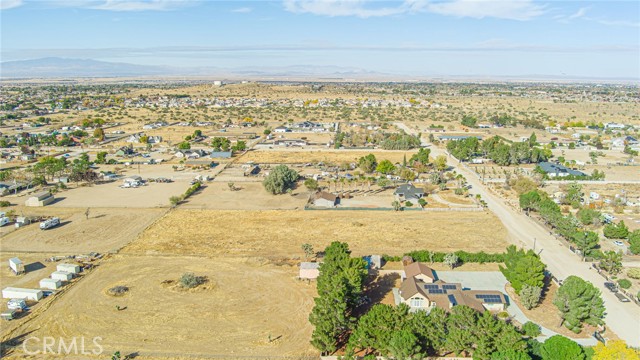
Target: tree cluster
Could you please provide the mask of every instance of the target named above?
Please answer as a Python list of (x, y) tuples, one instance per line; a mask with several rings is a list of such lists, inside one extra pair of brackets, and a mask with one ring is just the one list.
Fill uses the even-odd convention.
[(605, 309), (603, 301), (599, 290), (589, 282), (582, 279), (576, 276), (569, 276), (563, 283), (559, 289), (553, 302), (560, 310), (564, 325), (573, 332), (578, 333), (582, 330), (583, 322), (595, 326), (604, 324), (603, 320)]
[(314, 327), (311, 344), (323, 353), (331, 353), (337, 350), (338, 344), (352, 327), (355, 321), (353, 314), (359, 302), (363, 289), (363, 283), (367, 274), (366, 263), (362, 258), (351, 258), (348, 244), (339, 242), (332, 242), (325, 250), (324, 262), (320, 266), (320, 274), (317, 280), (318, 297), (313, 300), (315, 304), (309, 317), (309, 321)]
[(289, 168), (285, 165), (278, 165), (271, 170), (268, 175), (263, 182), (263, 186), (269, 193), (274, 194), (280, 194), (285, 193), (288, 189), (292, 189), (299, 178), (299, 174), (294, 170)]

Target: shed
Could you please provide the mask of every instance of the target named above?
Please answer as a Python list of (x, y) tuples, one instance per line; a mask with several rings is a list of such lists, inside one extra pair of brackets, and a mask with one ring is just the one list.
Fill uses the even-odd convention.
[(2, 297), (12, 299), (25, 299), (35, 301), (39, 301), (43, 297), (43, 293), (41, 290), (9, 287), (2, 289)]
[(302, 262), (300, 265), (299, 275), (300, 279), (316, 279), (319, 275), (319, 268), (320, 264), (315, 262)]
[(9, 265), (12, 271), (17, 275), (25, 272), (24, 265), (20, 259), (16, 257), (9, 259)]
[(25, 202), (25, 206), (36, 207), (46, 206), (47, 205), (53, 202), (55, 199), (48, 191), (44, 191), (42, 192), (36, 193), (29, 197)]
[(50, 289), (54, 290), (59, 288), (62, 286), (62, 282), (60, 280), (48, 278), (45, 278), (40, 280), (39, 284), (40, 288), (46, 289)]
[(55, 280), (65, 281), (69, 281), (73, 278), (73, 274), (68, 272), (62, 271), (56, 271), (51, 274), (51, 278)]
[(63, 271), (68, 272), (74, 274), (78, 274), (81, 270), (79, 265), (63, 263), (62, 264), (58, 264), (56, 268), (57, 271)]
[(340, 200), (337, 196), (327, 192), (323, 191), (321, 191), (315, 195), (315, 200), (314, 198), (313, 203), (315, 206), (322, 207), (327, 207), (331, 208), (336, 207), (337, 204), (339, 204)]
[(232, 152), (230, 151), (214, 151), (210, 153), (210, 158), (231, 158), (232, 154)]

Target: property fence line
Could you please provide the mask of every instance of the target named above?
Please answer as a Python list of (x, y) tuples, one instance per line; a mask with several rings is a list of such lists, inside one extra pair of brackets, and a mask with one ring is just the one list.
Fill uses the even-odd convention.
[[(394, 211), (394, 208), (378, 207), (374, 208), (356, 207), (345, 207), (323, 208), (319, 208), (306, 205), (303, 210), (324, 211), (341, 211), (339, 210), (348, 211)], [(482, 208), (425, 208), (408, 208), (404, 207), (401, 211), (413, 211), (436, 212), (482, 212), (485, 210)]]

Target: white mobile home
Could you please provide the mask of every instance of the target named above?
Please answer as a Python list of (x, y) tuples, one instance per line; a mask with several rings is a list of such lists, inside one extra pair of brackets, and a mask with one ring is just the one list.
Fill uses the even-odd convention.
[(29, 300), (38, 301), (44, 296), (42, 290), (7, 287), (2, 290), (2, 297), (12, 299), (25, 299)]
[(73, 278), (73, 274), (68, 272), (62, 271), (56, 271), (51, 274), (51, 278), (56, 280), (65, 281), (69, 281)]
[(79, 265), (63, 263), (64, 264), (58, 264), (56, 268), (57, 271), (61, 271), (70, 273), (74, 274), (78, 274), (80, 271), (80, 267)]
[(54, 290), (59, 288), (62, 286), (62, 282), (59, 280), (49, 278), (45, 278), (41, 280), (40, 280), (39, 284), (40, 288), (46, 289), (50, 289)]
[(25, 272), (24, 265), (20, 259), (16, 257), (9, 259), (9, 265), (12, 271), (17, 275)]

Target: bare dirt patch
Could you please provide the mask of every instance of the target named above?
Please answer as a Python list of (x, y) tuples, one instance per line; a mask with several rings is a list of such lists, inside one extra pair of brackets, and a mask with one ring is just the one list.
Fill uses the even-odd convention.
[(296, 163), (314, 163), (323, 162), (327, 164), (339, 164), (345, 162), (350, 163), (354, 162), (357, 163), (358, 159), (369, 154), (374, 154), (379, 161), (385, 159), (395, 162), (402, 162), (405, 156), (408, 160), (417, 150), (398, 151), (370, 150), (350, 150), (346, 149), (340, 150), (334, 150), (330, 149), (324, 150), (306, 150), (302, 149), (282, 150), (277, 150), (258, 150), (250, 151), (240, 157), (238, 161), (245, 162), (252, 161), (256, 163), (266, 163), (270, 164), (287, 163), (291, 164)]
[(300, 209), (304, 207), (309, 196), (309, 192), (305, 189), (301, 187), (293, 191), (293, 195), (285, 194), (275, 196), (268, 193), (264, 188), (261, 182), (234, 182), (234, 185), (237, 190), (232, 191), (229, 187), (227, 182), (219, 182), (213, 181), (207, 183), (205, 187), (196, 195), (191, 197), (180, 207), (190, 209), (244, 210), (265, 210), (274, 209), (278, 210), (293, 209)]
[(301, 245), (309, 242), (318, 251), (324, 249), (331, 241), (346, 241), (355, 255), (376, 254), (390, 254), (399, 255), (410, 250), (423, 249), (442, 251), (466, 250), (471, 251), (502, 252), (507, 245), (505, 228), (493, 214), (486, 212), (471, 212), (457, 213), (454, 217), (450, 213), (374, 211), (226, 211), (204, 210), (177, 210), (170, 213), (142, 234), (138, 239), (123, 250), (128, 253), (189, 254), (212, 256), (224, 255), (241, 256), (258, 256), (275, 259), (280, 258), (296, 258), (303, 255)]
[(106, 252), (118, 249), (133, 239), (149, 225), (165, 213), (166, 209), (125, 209), (91, 208), (89, 219), (85, 217), (85, 208), (79, 209), (37, 208), (24, 208), (24, 215), (44, 214), (60, 217), (60, 226), (47, 230), (40, 230), (38, 222), (8, 233), (0, 238), (0, 245), (3, 251), (12, 252), (50, 252), (72, 254), (91, 252)]
[[(61, 336), (68, 338), (75, 336), (103, 337), (102, 345), (108, 354), (118, 350), (125, 354), (139, 351), (142, 356), (175, 356), (191, 354), (195, 357), (207, 357), (218, 354), (241, 357), (256, 355), (266, 356), (285, 355), (295, 356), (318, 355), (309, 343), (312, 328), (307, 319), (313, 305), (314, 286), (295, 280), (297, 269), (291, 266), (277, 266), (258, 261), (234, 259), (116, 256), (103, 264), (91, 274), (91, 279), (82, 280), (55, 302), (49, 310), (39, 316), (37, 322), (27, 323), (15, 330), (12, 335), (27, 333), (31, 336)], [(161, 285), (163, 280), (177, 278), (186, 271), (205, 276), (216, 282), (215, 288), (204, 291), (174, 291)], [(125, 297), (112, 297), (103, 290), (124, 282), (131, 288)]]

